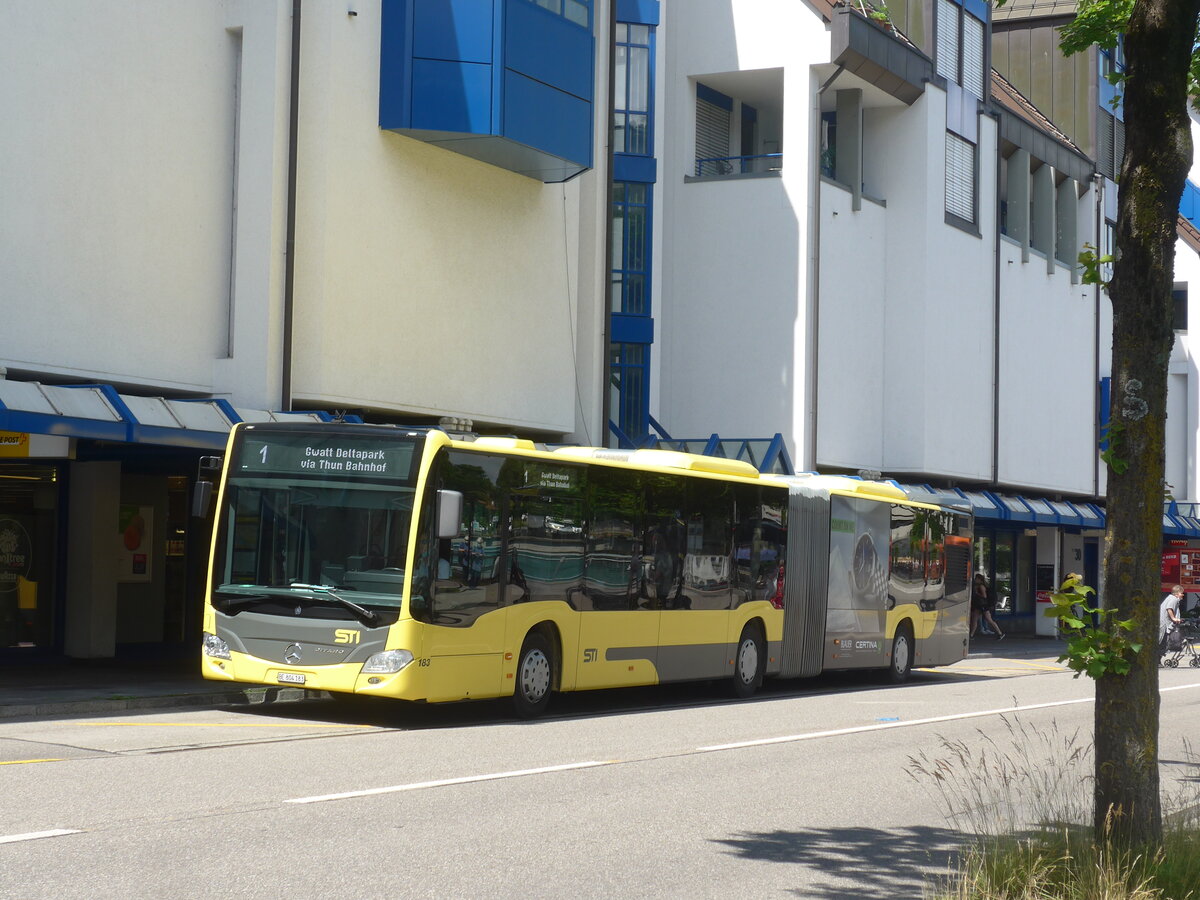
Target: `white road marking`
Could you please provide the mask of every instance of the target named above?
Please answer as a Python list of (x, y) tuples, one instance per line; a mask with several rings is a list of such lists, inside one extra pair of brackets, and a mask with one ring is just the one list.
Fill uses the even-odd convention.
[(0, 844), (12, 843), (73, 834), (82, 833), (80, 830), (60, 829), (6, 836), (0, 836)]
[(397, 792), (489, 781), (570, 770), (613, 765), (617, 760), (609, 761), (591, 761), (538, 768), (455, 778), (346, 792), (342, 793), (285, 800), (286, 803), (303, 804)]
[[(1093, 697), (1075, 699), (908, 720), (886, 721), (875, 724), (694, 748), (683, 753), (705, 753), (877, 731), (886, 729), (916, 726), (1095, 702)], [(592, 761), (406, 784), (284, 800), (290, 804), (305, 804), (448, 786), (476, 783), (519, 777), (615, 765), (633, 760), (612, 759), (604, 761)], [(1200, 683), (1160, 688), (1160, 692), (1200, 688)]]
[[(819, 738), (870, 732), (903, 727), (907, 727), (998, 715), (1086, 703), (1094, 703), (1094, 697), (1084, 698), (956, 714), (918, 719), (883, 722), (876, 724), (762, 739), (696, 748), (696, 752), (710, 752), (801, 741)], [(1161, 688), (1159, 693), (1200, 687), (1200, 683)]]

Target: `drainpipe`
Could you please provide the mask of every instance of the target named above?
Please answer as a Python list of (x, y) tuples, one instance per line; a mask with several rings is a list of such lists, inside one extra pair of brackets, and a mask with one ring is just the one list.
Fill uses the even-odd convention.
[(599, 445), (608, 448), (610, 439), (609, 421), (611, 416), (610, 399), (610, 386), (611, 318), (613, 305), (612, 270), (613, 251), (612, 242), (612, 202), (614, 179), (614, 152), (612, 144), (612, 103), (615, 90), (615, 28), (617, 21), (617, 0), (610, 0), (608, 22), (608, 51), (607, 94), (605, 104), (605, 138), (603, 143), (606, 159), (605, 185), (606, 190), (602, 204), (602, 220), (605, 237), (604, 306), (600, 363), (601, 375), (600, 381), (602, 418)]
[(1002, 223), (1001, 212), (1000, 171), (1002, 163), (1001, 115), (997, 110), (987, 114), (996, 122), (996, 205), (993, 302), (993, 334), (992, 441), (991, 483), (998, 486), (999, 455), (1000, 449), (1000, 420), (999, 413), (1000, 391), (1000, 328), (1001, 324), (1000, 295), (1001, 271), (1001, 227)]
[(292, 409), (292, 353), (294, 297), (297, 158), (301, 19), (302, 0), (292, 0), (291, 62), (289, 108), (288, 162), (288, 180), (286, 206), (285, 269), (282, 348), (281, 410), (286, 412)]

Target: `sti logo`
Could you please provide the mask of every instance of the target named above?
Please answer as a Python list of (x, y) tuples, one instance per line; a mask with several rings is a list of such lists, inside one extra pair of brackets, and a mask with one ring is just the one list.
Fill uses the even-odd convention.
[(350, 629), (336, 629), (334, 633), (335, 635), (335, 643), (340, 644), (359, 644), (361, 635), (359, 631)]
[(598, 658), (598, 650), (591, 648), (584, 650), (583, 662), (587, 663), (596, 662)]

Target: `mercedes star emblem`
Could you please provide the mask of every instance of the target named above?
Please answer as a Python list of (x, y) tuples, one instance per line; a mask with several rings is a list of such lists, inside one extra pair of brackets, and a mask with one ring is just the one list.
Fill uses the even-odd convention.
[(300, 660), (302, 647), (297, 643), (292, 643), (285, 649), (284, 656), (284, 661), (290, 664), (295, 664)]

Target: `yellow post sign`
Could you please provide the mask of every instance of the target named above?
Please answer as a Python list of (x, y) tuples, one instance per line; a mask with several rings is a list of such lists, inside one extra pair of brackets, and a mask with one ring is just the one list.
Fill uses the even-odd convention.
[(29, 449), (30, 437), (28, 433), (23, 433), (0, 431), (0, 458), (24, 458), (29, 456)]

